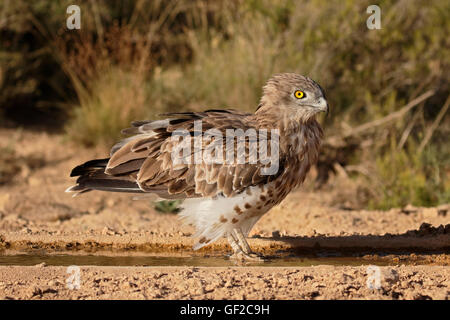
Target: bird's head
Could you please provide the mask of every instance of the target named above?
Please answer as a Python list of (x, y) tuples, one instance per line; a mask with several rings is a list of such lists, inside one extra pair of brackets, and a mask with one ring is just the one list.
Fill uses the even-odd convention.
[(287, 113), (300, 119), (306, 121), (315, 115), (320, 112), (324, 112), (328, 113), (329, 107), (322, 88), (318, 83), (307, 77), (293, 73), (277, 74), (270, 78), (263, 89), (263, 94), (260, 104), (261, 108), (269, 109), (274, 109), (280, 112), (287, 111)]

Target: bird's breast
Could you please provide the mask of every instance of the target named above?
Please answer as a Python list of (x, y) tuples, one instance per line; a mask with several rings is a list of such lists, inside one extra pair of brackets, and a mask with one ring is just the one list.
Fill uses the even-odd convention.
[(281, 184), (284, 184), (288, 190), (286, 194), (299, 185), (304, 181), (311, 166), (317, 162), (320, 144), (323, 134), (319, 124), (315, 121), (306, 125), (299, 125), (292, 128), (291, 132), (285, 136), (285, 145), (284, 149), (286, 153), (286, 161), (285, 172), (280, 176)]

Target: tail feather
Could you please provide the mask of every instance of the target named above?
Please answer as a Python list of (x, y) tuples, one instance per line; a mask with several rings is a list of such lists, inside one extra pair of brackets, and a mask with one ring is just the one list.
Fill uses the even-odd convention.
[(75, 193), (74, 196), (90, 191), (94, 190), (114, 192), (143, 193), (138, 184), (132, 179), (128, 175), (116, 176), (105, 174), (105, 170), (109, 159), (98, 159), (89, 161), (74, 168), (69, 176), (74, 177), (79, 176), (75, 185), (67, 189), (66, 192), (71, 192)]
[(103, 170), (105, 169), (108, 163), (109, 159), (110, 158), (105, 158), (103, 159), (97, 159), (88, 161), (83, 164), (76, 167), (71, 171), (70, 177), (82, 176), (83, 175), (100, 169)]

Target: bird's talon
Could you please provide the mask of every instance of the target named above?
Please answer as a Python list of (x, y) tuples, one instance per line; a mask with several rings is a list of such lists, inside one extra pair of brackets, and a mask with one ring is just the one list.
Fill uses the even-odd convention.
[(230, 260), (233, 260), (237, 262), (263, 262), (265, 261), (263, 257), (253, 252), (248, 254), (241, 251), (241, 252), (234, 253), (234, 254), (230, 256)]

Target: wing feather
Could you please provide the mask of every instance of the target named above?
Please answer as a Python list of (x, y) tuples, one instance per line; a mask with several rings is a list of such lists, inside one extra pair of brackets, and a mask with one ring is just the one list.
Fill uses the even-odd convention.
[[(131, 128), (123, 130), (123, 132), (136, 135), (125, 139), (114, 146), (105, 171), (109, 175), (131, 175), (135, 177), (140, 188), (146, 192), (155, 192), (168, 198), (185, 197), (208, 197), (222, 194), (228, 197), (241, 192), (249, 187), (272, 180), (275, 176), (267, 176), (261, 175), (261, 170), (265, 165), (260, 163), (252, 164), (247, 161), (243, 164), (229, 163), (222, 164), (201, 162), (196, 164), (184, 163), (173, 164), (172, 154), (177, 142), (171, 139), (171, 132), (182, 129), (190, 132), (191, 146), (193, 146), (194, 132), (194, 121), (202, 119), (202, 132), (212, 128), (220, 130), (223, 136), (222, 146), (224, 151), (226, 146), (225, 134), (227, 129), (241, 129), (245, 131), (252, 128), (258, 130), (258, 123), (254, 115), (233, 110), (210, 110), (203, 112), (189, 112), (164, 114), (168, 119), (153, 121), (141, 121), (133, 122)], [(243, 149), (237, 150), (236, 143), (234, 153), (236, 156), (240, 152), (249, 151), (248, 138)], [(194, 149), (186, 156), (187, 160), (194, 159)], [(202, 145), (203, 152), (209, 143), (215, 142), (214, 138)]]

